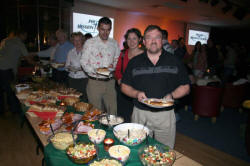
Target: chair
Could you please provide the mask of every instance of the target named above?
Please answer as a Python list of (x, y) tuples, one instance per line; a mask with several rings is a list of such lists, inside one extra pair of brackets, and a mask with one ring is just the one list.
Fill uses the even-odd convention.
[(218, 87), (202, 86), (193, 86), (193, 93), (192, 108), (193, 112), (195, 115), (195, 120), (198, 120), (199, 116), (212, 117), (212, 123), (214, 123), (216, 122), (216, 118), (219, 114), (220, 113), (220, 109), (222, 94), (222, 88)]
[[(231, 83), (227, 83), (224, 88), (223, 91), (222, 106), (228, 108), (238, 108), (240, 112), (240, 109), (239, 109), (246, 96), (247, 88), (247, 84), (235, 85), (234, 85)], [(224, 108), (220, 109), (223, 111)]]

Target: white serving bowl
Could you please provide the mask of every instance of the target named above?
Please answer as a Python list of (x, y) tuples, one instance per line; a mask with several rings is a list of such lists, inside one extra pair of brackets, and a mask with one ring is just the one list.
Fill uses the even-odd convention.
[(104, 139), (106, 135), (106, 132), (104, 130), (100, 129), (93, 129), (88, 132), (88, 136), (91, 142), (98, 144), (100, 144)]
[(109, 152), (110, 157), (112, 157), (118, 160), (119, 160), (124, 163), (128, 160), (130, 153), (130, 149), (127, 147), (123, 145), (115, 145), (111, 147), (110, 147), (108, 152)]
[[(113, 132), (117, 139), (121, 140), (119, 141), (129, 146), (134, 146), (138, 145), (145, 140), (146, 136), (147, 135), (149, 134), (149, 130), (147, 127), (140, 124), (134, 123), (125, 123), (118, 125), (114, 127)], [(128, 129), (129, 131), (129, 137), (128, 134)]]

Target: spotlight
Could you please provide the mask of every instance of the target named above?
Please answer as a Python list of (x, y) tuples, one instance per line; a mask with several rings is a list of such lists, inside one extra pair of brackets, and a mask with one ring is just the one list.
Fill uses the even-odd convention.
[(243, 8), (239, 8), (234, 12), (233, 17), (234, 15), (237, 19), (241, 20), (246, 16), (247, 10)]
[(223, 13), (227, 13), (228, 11), (232, 9), (232, 5), (231, 4), (227, 4), (226, 6), (222, 8)]
[(211, 3), (210, 1), (211, 6), (216, 6), (219, 2), (219, 0), (211, 0)]

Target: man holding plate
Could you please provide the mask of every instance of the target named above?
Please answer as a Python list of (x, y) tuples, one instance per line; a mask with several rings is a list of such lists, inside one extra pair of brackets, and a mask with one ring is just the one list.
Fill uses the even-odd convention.
[(113, 39), (109, 38), (109, 36), (111, 29), (111, 25), (112, 23), (110, 19), (106, 17), (104, 17), (99, 20), (97, 30), (98, 28), (99, 33), (97, 36), (87, 40), (84, 45), (83, 52), (80, 62), (84, 70), (88, 75), (89, 79), (86, 90), (89, 102), (99, 109), (103, 109), (105, 107), (109, 114), (113, 114), (116, 115), (117, 109), (116, 98), (115, 85), (115, 81), (110, 73), (111, 71), (115, 69), (120, 53), (120, 50), (117, 42)]
[(145, 124), (150, 130), (154, 131), (155, 138), (160, 142), (173, 148), (175, 143), (176, 121), (173, 107), (169, 107), (166, 103), (174, 99), (180, 98), (189, 93), (190, 88), (189, 85), (190, 81), (185, 68), (181, 61), (176, 57), (162, 49), (162, 31), (160, 27), (155, 25), (150, 25), (145, 29), (143, 42), (146, 47), (146, 51), (131, 60), (128, 65), (123, 77), (121, 86), (122, 92), (131, 97), (134, 98), (134, 107), (132, 117), (132, 122), (136, 123)]

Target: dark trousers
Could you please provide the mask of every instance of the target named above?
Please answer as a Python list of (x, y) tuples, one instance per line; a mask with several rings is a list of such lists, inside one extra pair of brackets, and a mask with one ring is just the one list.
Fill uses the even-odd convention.
[(20, 103), (11, 87), (11, 84), (14, 80), (14, 74), (11, 68), (7, 70), (0, 70), (0, 113), (3, 113), (5, 109), (6, 111), (4, 99), (6, 94), (7, 99), (7, 103), (9, 107), (11, 112), (19, 112), (21, 111), (21, 107)]
[(88, 78), (82, 78), (76, 79), (69, 77), (68, 80), (68, 84), (69, 88), (73, 88), (82, 93), (82, 96), (81, 97), (84, 102), (88, 102), (86, 90), (86, 87), (88, 82)]
[(56, 82), (61, 83), (67, 84), (68, 82), (68, 72), (63, 70), (63, 71), (58, 70), (53, 68), (52, 73), (52, 80)]
[(116, 84), (117, 98), (117, 112), (118, 116), (120, 116), (124, 118), (125, 122), (131, 122), (131, 118), (133, 110), (134, 105), (133, 103), (133, 99), (127, 96), (123, 93), (121, 92), (120, 87), (120, 86)]

